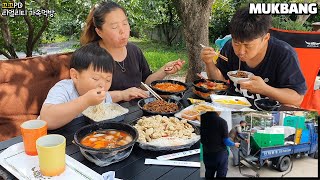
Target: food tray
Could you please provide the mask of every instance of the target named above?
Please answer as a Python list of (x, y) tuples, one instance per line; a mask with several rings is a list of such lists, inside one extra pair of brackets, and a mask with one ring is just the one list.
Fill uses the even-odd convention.
[[(123, 120), (124, 120), (125, 116), (129, 111), (129, 109), (123, 107), (116, 103), (111, 103), (109, 104), (104, 104), (105, 111), (109, 113), (107, 114), (106, 112), (105, 117), (104, 117), (100, 119), (95, 119), (95, 117), (91, 114), (89, 114), (90, 108), (92, 108), (95, 106), (91, 106), (81, 113), (85, 116), (91, 120), (91, 122), (99, 122), (106, 121), (115, 122), (119, 122)], [(117, 116), (113, 115), (110, 116), (109, 112), (113, 112), (116, 111), (120, 111), (122, 112), (118, 115)]]
[[(206, 102), (203, 102), (199, 104), (204, 104), (212, 107), (216, 110), (214, 111), (230, 111), (234, 110), (226, 107), (216, 106), (214, 104)], [(187, 107), (181, 111), (175, 114), (175, 117), (182, 119), (185, 119), (181, 116), (183, 112), (183, 111), (188, 110), (190, 110), (194, 108), (197, 104), (192, 104), (194, 105), (191, 105)], [(196, 126), (200, 126), (200, 121), (198, 120), (192, 120), (186, 119), (189, 123), (194, 125)]]
[(37, 179), (44, 179), (57, 180), (61, 179), (94, 180), (103, 180), (102, 176), (76, 160), (67, 155), (66, 156), (66, 169), (63, 173), (58, 176), (51, 177), (43, 176), (40, 172), (38, 156), (30, 156), (25, 153), (24, 146), (23, 142), (12, 145), (0, 154), (0, 165), (6, 169), (17, 178), (22, 180)]
[[(219, 95), (215, 95), (213, 94), (211, 95), (210, 96), (213, 104), (214, 104), (229, 108), (236, 110), (240, 110), (244, 108), (250, 108), (252, 106), (250, 102), (244, 97), (236, 96)], [(244, 103), (246, 104), (232, 104), (226, 103), (229, 101), (240, 101)], [(225, 102), (221, 102), (222, 101), (226, 101)], [(217, 101), (221, 101), (219, 102)]]
[[(140, 148), (147, 150), (156, 151), (171, 151), (183, 149), (189, 148), (200, 140), (200, 132), (199, 128), (198, 128), (194, 125), (193, 124), (188, 122), (194, 129), (194, 133), (197, 135), (193, 137), (187, 141), (186, 142), (186, 143), (182, 145), (172, 146), (162, 146), (152, 145), (148, 143), (145, 143), (137, 141), (138, 144)], [(167, 137), (167, 138), (164, 139), (170, 141), (173, 143), (177, 141), (180, 144), (179, 139)], [(132, 123), (133, 127), (135, 125), (140, 118), (138, 119)]]

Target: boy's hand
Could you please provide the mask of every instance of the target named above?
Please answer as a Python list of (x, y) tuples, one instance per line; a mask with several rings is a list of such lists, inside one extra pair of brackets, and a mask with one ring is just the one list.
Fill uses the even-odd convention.
[(89, 90), (88, 92), (83, 95), (83, 96), (85, 100), (88, 105), (88, 106), (92, 106), (100, 104), (106, 97), (106, 91), (102, 88), (97, 88), (95, 89)]
[(213, 63), (213, 59), (215, 56), (215, 59), (217, 55), (215, 54), (215, 50), (213, 48), (209, 47), (206, 47), (202, 49), (200, 55), (200, 57), (206, 65), (207, 64)]

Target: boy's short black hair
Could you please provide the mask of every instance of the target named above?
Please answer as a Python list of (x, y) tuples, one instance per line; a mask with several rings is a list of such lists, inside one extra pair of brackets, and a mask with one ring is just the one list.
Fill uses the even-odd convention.
[(107, 73), (113, 73), (113, 68), (114, 64), (112, 56), (104, 49), (100, 47), (94, 43), (90, 43), (86, 45), (85, 45), (78, 49), (74, 52), (71, 58), (70, 67), (70, 69), (73, 68), (80, 72), (83, 70), (86, 70), (92, 65), (94, 71), (101, 71)]
[(242, 120), (241, 119), (240, 124), (245, 123), (247, 122)]
[(230, 23), (229, 28), (232, 38), (241, 42), (247, 41), (251, 41), (264, 35), (268, 32), (271, 27), (271, 24), (272, 20), (271, 15), (263, 15), (249, 14), (249, 7), (248, 6), (238, 9), (232, 18)]

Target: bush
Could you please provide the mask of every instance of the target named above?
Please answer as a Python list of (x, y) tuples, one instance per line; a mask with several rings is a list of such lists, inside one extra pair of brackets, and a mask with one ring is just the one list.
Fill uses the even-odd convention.
[(289, 16), (273, 16), (272, 19), (272, 26), (276, 28), (287, 30), (305, 31), (311, 31), (312, 29), (310, 21), (309, 23), (308, 21), (303, 24), (302, 24), (299, 22), (298, 22), (291, 20)]
[(216, 0), (213, 5), (212, 8), (212, 12), (211, 19), (209, 25), (209, 41), (210, 43), (215, 41), (216, 39), (220, 37), (224, 37), (226, 35), (230, 34), (229, 31), (228, 26), (230, 21), (232, 17), (235, 12), (238, 5), (238, 2), (237, 2), (233, 0)]

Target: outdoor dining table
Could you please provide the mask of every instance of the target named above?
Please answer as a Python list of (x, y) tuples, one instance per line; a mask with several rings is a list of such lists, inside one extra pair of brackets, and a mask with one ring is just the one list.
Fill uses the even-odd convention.
[[(145, 165), (144, 163), (146, 158), (154, 159), (159, 156), (176, 152), (180, 152), (185, 150), (167, 151), (153, 151), (141, 149), (137, 144), (134, 146), (130, 156), (123, 160), (105, 167), (100, 167), (89, 161), (81, 154), (79, 147), (72, 143), (75, 132), (83, 126), (90, 124), (90, 120), (83, 116), (73, 120), (69, 123), (61, 128), (48, 132), (48, 134), (60, 134), (66, 137), (67, 141), (66, 153), (73, 158), (100, 174), (102, 174), (108, 171), (115, 171), (116, 178), (142, 180), (149, 179), (147, 180), (157, 179), (168, 179), (173, 180), (187, 179), (193, 180), (200, 179), (200, 168), (190, 167), (165, 166), (155, 165)], [(129, 113), (124, 118), (123, 122), (131, 124), (143, 116), (142, 110), (138, 107), (137, 102), (139, 100), (132, 100), (132, 101), (120, 103), (121, 106), (129, 109)], [(20, 135), (6, 141), (0, 142), (0, 153), (10, 146), (23, 141)], [(186, 107), (189, 105), (187, 99), (188, 97), (197, 98), (192, 92), (191, 87), (184, 94), (181, 100), (183, 106)], [(199, 154), (179, 158), (173, 160), (199, 162), (200, 158)], [(0, 165), (0, 180), (2, 176), (8, 179), (17, 179), (4, 168)], [(282, 106), (278, 109), (287, 111), (294, 110), (300, 110), (295, 108), (284, 106)], [(200, 142), (198, 142), (186, 150), (199, 149), (200, 145)], [(189, 87), (192, 85), (188, 84)]]

